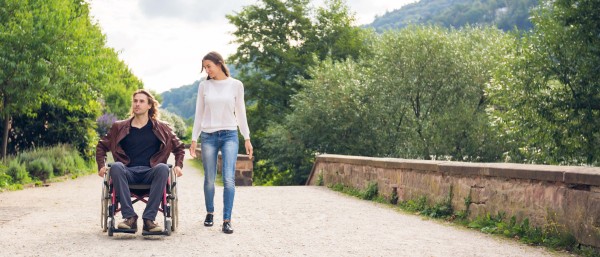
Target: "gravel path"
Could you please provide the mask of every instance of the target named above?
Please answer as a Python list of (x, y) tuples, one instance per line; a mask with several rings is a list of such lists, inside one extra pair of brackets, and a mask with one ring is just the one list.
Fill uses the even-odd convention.
[[(137, 234), (117, 234), (110, 238), (100, 229), (100, 208), (101, 180), (96, 174), (51, 185), (47, 187), (0, 193), (0, 256), (238, 256), (568, 256), (504, 239), (399, 212), (385, 206), (351, 197), (320, 187), (295, 186), (291, 187), (237, 187), (232, 223), (235, 231), (231, 236), (221, 232), (222, 187), (217, 187), (215, 225), (210, 228), (203, 227), (204, 209), (202, 187), (202, 178), (199, 171), (186, 162), (184, 177), (179, 178), (179, 230), (169, 237), (157, 236), (141, 237), (141, 222)], [(142, 214), (144, 205), (138, 202), (135, 206), (137, 213)], [(160, 213), (156, 220), (163, 221)]]

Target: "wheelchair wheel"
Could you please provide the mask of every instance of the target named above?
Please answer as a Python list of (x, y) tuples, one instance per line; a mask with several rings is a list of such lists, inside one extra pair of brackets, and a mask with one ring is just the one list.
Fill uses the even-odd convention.
[(171, 231), (176, 231), (176, 230), (178, 223), (178, 207), (177, 200), (178, 202), (177, 191), (177, 177), (174, 171), (171, 167), (170, 172), (170, 179), (171, 183), (168, 187), (170, 192), (168, 199), (167, 198), (170, 208), (170, 214), (169, 212), (170, 220), (168, 227), (165, 220), (165, 229)]
[(172, 227), (172, 220), (170, 219), (166, 219), (165, 222), (165, 232), (167, 236), (170, 236), (171, 234), (171, 229), (168, 228)]
[(171, 201), (171, 212), (172, 222), (171, 231), (176, 231), (176, 229), (178, 225), (178, 202), (177, 191), (177, 187), (175, 187), (172, 189), (173, 199), (169, 200)]
[(109, 219), (108, 224), (108, 236), (112, 237), (114, 231), (113, 231), (115, 226), (114, 226), (115, 224), (114, 217), (113, 217)]
[(108, 182), (109, 184), (110, 179), (108, 174), (104, 176), (104, 180), (102, 184), (101, 207), (101, 227), (102, 227), (104, 233), (108, 230), (108, 212), (109, 212), (108, 208), (110, 196), (109, 187)]

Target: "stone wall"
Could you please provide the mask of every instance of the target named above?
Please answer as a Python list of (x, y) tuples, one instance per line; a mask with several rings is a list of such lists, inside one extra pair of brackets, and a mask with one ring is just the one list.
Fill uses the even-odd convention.
[[(248, 155), (238, 154), (235, 171), (235, 186), (252, 186), (253, 178), (253, 159), (250, 159)], [(219, 153), (218, 164), (217, 162), (218, 173), (221, 173), (221, 156)], [(197, 159), (201, 157), (201, 150), (199, 146), (196, 150)]]
[[(587, 167), (538, 165), (498, 163), (473, 163), (415, 160), (334, 155), (325, 154), (317, 157), (306, 185), (316, 185), (320, 179), (325, 186), (338, 183), (360, 189), (365, 189), (370, 182), (377, 182), (380, 195), (388, 198), (396, 190), (400, 201), (416, 199), (425, 195), (431, 203), (441, 202), (452, 193), (452, 205), (455, 211), (469, 209), (470, 219), (483, 215), (504, 212), (507, 217), (515, 216), (520, 223), (525, 217), (529, 219), (531, 225), (541, 227), (550, 223), (558, 224), (560, 228), (574, 235), (580, 243), (600, 248), (600, 168)], [(467, 206), (465, 201), (469, 196), (472, 202)]]

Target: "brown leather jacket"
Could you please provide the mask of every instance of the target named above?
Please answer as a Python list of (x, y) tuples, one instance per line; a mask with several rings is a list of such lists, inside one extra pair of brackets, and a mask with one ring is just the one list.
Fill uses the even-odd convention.
[[(106, 136), (102, 137), (98, 143), (96, 149), (96, 161), (98, 166), (98, 170), (105, 166), (106, 153), (111, 151), (115, 161), (120, 162), (126, 165), (130, 162), (130, 160), (119, 143), (129, 132), (131, 125), (132, 118), (125, 120), (121, 120), (114, 123)], [(151, 157), (150, 162), (151, 167), (153, 167), (160, 163), (167, 163), (167, 160), (171, 152), (175, 155), (175, 165), (183, 169), (183, 161), (185, 153), (184, 145), (167, 124), (158, 120), (150, 119), (152, 122), (152, 128), (154, 133), (161, 143), (160, 150)]]

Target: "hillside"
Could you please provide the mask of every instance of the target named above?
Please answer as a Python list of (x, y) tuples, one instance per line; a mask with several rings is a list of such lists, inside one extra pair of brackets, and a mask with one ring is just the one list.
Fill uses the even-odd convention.
[(391, 29), (397, 29), (402, 28), (410, 24), (432, 24), (456, 28), (464, 26), (468, 24), (475, 25), (493, 25), (505, 31), (511, 30), (516, 27), (520, 30), (529, 30), (532, 26), (529, 20), (529, 13), (532, 7), (538, 5), (538, 0), (421, 0), (418, 2), (406, 5), (401, 8), (376, 17), (373, 23), (366, 26), (373, 28), (379, 32)]
[(184, 119), (188, 119), (193, 118), (195, 111), (195, 107), (197, 96), (198, 87), (201, 80), (198, 80), (189, 85), (185, 85), (178, 88), (174, 88), (168, 91), (161, 93), (163, 101), (161, 104), (161, 108), (165, 109), (180, 116)]

